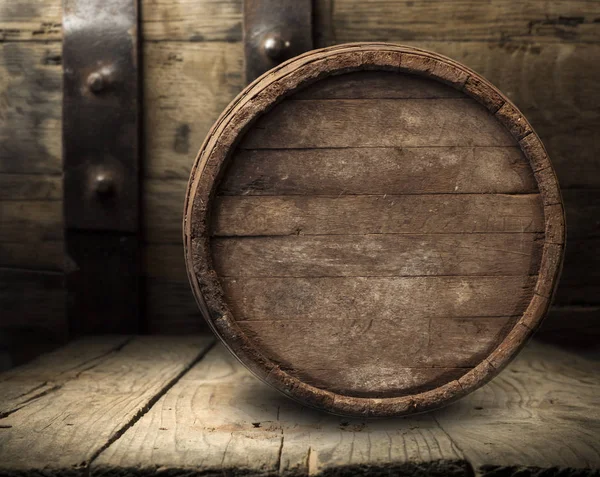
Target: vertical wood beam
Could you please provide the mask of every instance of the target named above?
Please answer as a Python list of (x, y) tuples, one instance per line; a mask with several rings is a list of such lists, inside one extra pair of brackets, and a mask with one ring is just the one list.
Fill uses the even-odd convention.
[(63, 62), (64, 68), (63, 137), (64, 205), (68, 303), (67, 310), (71, 331), (74, 335), (103, 332), (131, 333), (139, 330), (139, 233), (140, 229), (139, 196), (140, 108), (138, 0), (63, 0)]

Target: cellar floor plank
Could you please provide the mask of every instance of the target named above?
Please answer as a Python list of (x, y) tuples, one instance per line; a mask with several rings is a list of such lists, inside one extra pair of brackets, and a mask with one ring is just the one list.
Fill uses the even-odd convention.
[(578, 354), (541, 342), (531, 342), (513, 363), (492, 382), (446, 409), (409, 418), (365, 421), (332, 416), (297, 405), (252, 377), (220, 344), (210, 349), (212, 337), (155, 337), (85, 339), (0, 376), (2, 395), (11, 395), (11, 388), (27, 380), (41, 379), (62, 384), (35, 397), (19, 409), (0, 418), (0, 476), (53, 475), (219, 475), (319, 475), (513, 475), (598, 475), (600, 471), (600, 355), (594, 353)]

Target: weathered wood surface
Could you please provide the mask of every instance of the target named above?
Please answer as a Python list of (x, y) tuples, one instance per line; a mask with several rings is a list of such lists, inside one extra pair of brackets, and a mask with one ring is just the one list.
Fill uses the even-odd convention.
[(420, 0), (409, 2), (401, 2), (386, 0), (368, 0), (357, 4), (352, 0), (327, 0), (332, 6), (332, 18), (329, 23), (330, 29), (323, 34), (325, 42), (332, 43), (359, 41), (397, 41), (401, 40), (422, 41), (454, 41), (458, 40), (544, 42), (574, 42), (597, 41), (600, 33), (597, 23), (598, 9), (594, 2), (582, 0), (565, 2), (555, 0), (551, 1), (533, 0), (522, 2), (510, 2), (495, 0), (482, 3), (474, 0), (454, 4), (449, 2)]
[[(214, 236), (249, 236), (272, 235), (401, 234), (493, 233), (544, 232), (544, 227), (541, 201), (538, 194), (508, 195), (391, 195), (384, 194), (371, 196), (345, 195), (334, 197), (280, 197), (254, 197), (242, 196), (217, 198), (213, 222)], [(393, 217), (404, 217), (403, 221), (394, 220)], [(496, 211), (492, 216), (490, 210)]]
[[(291, 278), (224, 279), (223, 285), (240, 322), (251, 321), (315, 321), (324, 316), (345, 321), (349, 325), (354, 322), (376, 320), (389, 320), (413, 317), (427, 322), (427, 318), (462, 317), (480, 317), (511, 316), (520, 314), (524, 311), (537, 277), (520, 276), (516, 277), (435, 277), (335, 278), (313, 277), (301, 279)], [(302, 302), (302, 296), (311, 297), (312, 301)], [(270, 293), (258, 293), (266, 288)]]
[[(346, 41), (382, 40), (412, 44), (449, 55), (482, 73), (507, 94), (527, 116), (546, 145), (558, 173), (568, 211), (569, 238), (598, 233), (597, 215), (587, 197), (598, 195), (600, 186), (600, 145), (596, 137), (600, 121), (598, 69), (600, 14), (598, 3), (583, 0), (463, 2), (393, 1), (374, 0), (358, 4), (353, 0), (323, 0), (315, 3), (317, 41), (319, 46)], [(218, 2), (209, 1), (149, 0), (142, 2), (142, 24), (145, 87), (146, 174), (157, 180), (145, 180), (144, 210), (147, 215), (147, 262), (156, 270), (180, 270), (174, 281), (166, 275), (149, 285), (148, 308), (150, 329), (170, 329), (167, 319), (186, 330), (201, 326), (181, 262), (180, 238), (181, 206), (191, 161), (214, 119), (242, 87), (241, 0)], [(0, 172), (25, 173), (24, 180), (39, 183), (40, 179), (61, 173), (61, 3), (56, 0), (26, 0), (0, 3), (0, 104)], [(30, 242), (24, 233), (19, 243), (2, 244), (1, 265), (40, 269), (60, 265), (58, 245)], [(580, 277), (578, 283), (563, 284), (556, 299), (565, 303), (598, 304), (600, 286), (593, 277), (585, 278), (592, 266), (581, 268), (568, 257), (564, 271)], [(176, 249), (165, 257), (154, 254), (153, 243), (168, 241)], [(151, 217), (153, 205), (159, 202), (166, 213)], [(154, 310), (165, 310), (170, 302), (174, 312), (154, 315)], [(578, 263), (590, 264), (597, 257), (595, 253)], [(167, 289), (174, 291), (180, 299), (173, 300)], [(583, 249), (583, 253), (595, 249), (593, 244)], [(0, 242), (5, 229), (1, 218)], [(574, 250), (569, 256), (582, 256)], [(23, 194), (11, 189), (16, 197)]]
[[(374, 316), (365, 309), (365, 315), (348, 321), (345, 316), (329, 315), (326, 322), (316, 319), (278, 319), (274, 315), (261, 320), (251, 319), (239, 323), (240, 329), (285, 370), (295, 377), (316, 387), (330, 389), (337, 393), (363, 397), (385, 397), (416, 393), (435, 388), (439, 383), (458, 379), (482, 361), (494, 350), (517, 321), (518, 316), (468, 317), (459, 318), (447, 316), (426, 318), (427, 312), (419, 309), (404, 314), (388, 317), (367, 318), (363, 316)], [(364, 348), (386, 350), (385, 354), (362, 354)], [(411, 336), (410, 340), (400, 343), (399, 336)], [(281, 336), (289, 336), (292, 340), (283, 340)], [(323, 342), (322, 336), (328, 336), (327, 342)]]
[(516, 142), (499, 122), (488, 121), (489, 112), (471, 98), (457, 98), (429, 99), (355, 99), (333, 100), (288, 100), (276, 106), (266, 115), (258, 120), (255, 126), (245, 135), (240, 147), (244, 149), (286, 149), (338, 147), (342, 148), (359, 147), (424, 147), (457, 146), (468, 147), (479, 146), (488, 147), (515, 146)]
[(60, 343), (67, 336), (67, 325), (65, 317), (65, 311), (66, 295), (64, 289), (64, 278), (62, 273), (31, 270), (0, 268), (0, 294), (1, 314), (0, 327), (9, 329), (21, 327), (30, 328), (38, 328)]
[(471, 275), (490, 276), (512, 276), (537, 274), (544, 237), (534, 234), (439, 234), (417, 235), (393, 234), (289, 236), (214, 238), (211, 243), (215, 269), (221, 278), (262, 277), (333, 277), (346, 276), (369, 277), (394, 276), (467, 276)]
[(34, 400), (59, 389), (68, 381), (75, 379), (83, 372), (96, 366), (111, 355), (121, 349), (131, 338), (121, 336), (96, 336), (73, 342), (66, 346), (45, 355), (28, 364), (6, 372), (0, 375), (0, 416), (5, 417)]
[(176, 384), (138, 421), (92, 463), (91, 475), (112, 475), (126, 469), (136, 474), (159, 468), (166, 472), (203, 471), (221, 472), (226, 469), (233, 474), (295, 471), (303, 475), (338, 470), (356, 471), (368, 469), (393, 472), (438, 469), (441, 475), (470, 475), (472, 465), (477, 475), (486, 475), (489, 466), (511, 468), (534, 472), (535, 468), (561, 470), (566, 475), (592, 475), (600, 469), (600, 446), (597, 436), (600, 416), (597, 389), (600, 384), (597, 363), (550, 346), (533, 343), (508, 368), (489, 384), (453, 405), (436, 412), (410, 418), (364, 421), (339, 418), (301, 407), (268, 388), (253, 377), (221, 347), (215, 348)]
[[(496, 0), (483, 4), (477, 0), (466, 0), (458, 6), (441, 1), (418, 0), (404, 3), (386, 0), (369, 0), (357, 5), (351, 0), (318, 0), (314, 8), (318, 14), (317, 31), (320, 44), (376, 40), (398, 41), (403, 40), (460, 40), (550, 42), (575, 42), (598, 41), (598, 11), (593, 1), (580, 0), (560, 1), (530, 0), (526, 2), (508, 2)], [(143, 0), (140, 5), (143, 12), (142, 29), (145, 38), (149, 40), (172, 40), (196, 42), (207, 41), (241, 41), (242, 4), (241, 0), (183, 2), (179, 0)], [(0, 32), (4, 41), (35, 41), (60, 40), (62, 16), (60, 7), (55, 0), (29, 0), (16, 3), (6, 2), (0, 10)]]
[[(61, 383), (22, 404), (0, 420), (0, 473), (6, 473), (8, 469), (17, 470), (42, 469), (47, 472), (84, 468), (106, 447), (115, 440), (195, 363), (199, 360), (215, 340), (211, 337), (191, 336), (177, 339), (162, 337), (139, 337), (90, 362), (88, 366), (82, 365), (80, 354), (74, 353), (61, 357), (61, 364), (56, 375), (51, 377), (43, 360), (37, 365), (29, 368), (28, 374), (46, 373), (48, 381), (55, 380)], [(64, 380), (65, 369), (78, 369), (69, 379)]]
[[(484, 83), (476, 74), (431, 53), (387, 45), (357, 44), (305, 54), (249, 86), (221, 115), (195, 162), (186, 199), (184, 237), (189, 275), (194, 294), (217, 333), (236, 356), (270, 384), (306, 404), (341, 414), (387, 416), (412, 413), (445, 403), (491, 377), (541, 321), (554, 286), (564, 241), (561, 197), (542, 145), (518, 111), (495, 90), (483, 90), (488, 100), (442, 93), (452, 85), (460, 92), (468, 77)], [(491, 233), (474, 230), (468, 219), (485, 224), (487, 216), (507, 217), (512, 214), (548, 233), (531, 232), (521, 225), (516, 232)], [(487, 320), (487, 303), (477, 308), (480, 284), (473, 277), (497, 278), (519, 277), (521, 286), (508, 295), (498, 281), (484, 296), (498, 306)], [(247, 157), (236, 157), (249, 151), (278, 150), (252, 165), (251, 184), (257, 186), (264, 195), (245, 196), (245, 187), (236, 190), (220, 178), (234, 175), (233, 184), (247, 178)], [(376, 150), (384, 170), (363, 175), (363, 171), (380, 167), (377, 160), (347, 161), (346, 151), (358, 151), (363, 159)], [(417, 86), (421, 64), (440, 85), (433, 95), (430, 80), (425, 80), (422, 92)], [(470, 176), (473, 155), (485, 169), (489, 148), (493, 149), (489, 172)], [(447, 215), (436, 207), (448, 197), (463, 202)], [(471, 176), (473, 195), (458, 191), (457, 177)], [(332, 193), (344, 174), (355, 178), (338, 196)], [(445, 279), (428, 283), (428, 297), (419, 294), (424, 276)], [(378, 191), (380, 179), (393, 167), (398, 183), (388, 179)], [(278, 203), (249, 213), (248, 200), (261, 204)], [(277, 186), (291, 177), (279, 173), (292, 169), (290, 191)], [(492, 175), (501, 194), (486, 192)], [(432, 228), (420, 233), (417, 224), (433, 219)], [(420, 178), (409, 187), (403, 171)], [(440, 319), (432, 317), (431, 302), (439, 306)], [(443, 224), (455, 221), (456, 230), (445, 233)], [(303, 167), (311, 171), (312, 180), (302, 180)], [(387, 96), (391, 80), (401, 84)], [(393, 207), (406, 198), (412, 201), (410, 206)], [(289, 151), (310, 150), (309, 154), (280, 154)], [(348, 67), (371, 70), (355, 75)], [(477, 212), (466, 203), (490, 208)], [(299, 95), (293, 91), (306, 81), (306, 87)], [(315, 156), (324, 166), (322, 170), (314, 167)], [(238, 220), (221, 219), (222, 211)], [(297, 221), (313, 213), (305, 225)], [(516, 199), (513, 211), (506, 199)], [(535, 202), (522, 201), (533, 193)], [(530, 284), (535, 281), (536, 299)], [(273, 158), (279, 167), (269, 167)], [(371, 199), (370, 207), (360, 206)]]
[[(235, 157), (229, 172), (224, 178), (219, 192), (224, 195), (246, 195), (329, 194), (337, 196), (351, 192), (358, 194), (465, 193), (532, 193), (538, 191), (530, 168), (517, 147), (449, 147), (426, 147), (404, 148), (400, 147), (291, 149), (280, 149), (242, 150)], [(263, 173), (268, 166), (269, 174)]]

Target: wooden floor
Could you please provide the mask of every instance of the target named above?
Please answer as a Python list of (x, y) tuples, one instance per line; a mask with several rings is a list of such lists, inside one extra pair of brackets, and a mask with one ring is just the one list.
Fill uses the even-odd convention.
[(27, 365), (0, 374), (0, 476), (35, 475), (278, 475), (429, 475), (542, 476), (600, 475), (600, 356), (574, 354), (546, 344), (532, 342), (517, 359), (491, 383), (445, 409), (411, 418), (364, 421), (344, 419), (301, 407), (254, 378), (210, 337), (97, 337), (76, 341)]

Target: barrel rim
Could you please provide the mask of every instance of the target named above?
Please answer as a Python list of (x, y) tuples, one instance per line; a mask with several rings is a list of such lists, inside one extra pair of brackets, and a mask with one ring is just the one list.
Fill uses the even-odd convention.
[[(212, 127), (195, 160), (191, 172), (185, 199), (183, 229), (186, 268), (194, 296), (204, 317), (212, 329), (232, 353), (260, 379), (303, 404), (341, 415), (367, 417), (397, 416), (421, 412), (443, 406), (478, 388), (494, 377), (512, 360), (542, 322), (554, 294), (562, 266), (566, 236), (563, 204), (555, 173), (542, 142), (517, 107), (486, 79), (467, 67), (442, 55), (413, 47), (374, 42), (345, 44), (312, 51), (289, 60), (264, 74), (249, 85), (231, 102)], [(288, 374), (261, 353), (239, 328), (223, 298), (224, 293), (212, 264), (209, 232), (211, 203), (222, 171), (236, 144), (257, 118), (287, 96), (301, 88), (328, 76), (362, 70), (380, 70), (395, 71), (422, 76), (445, 83), (475, 99), (490, 111), (508, 130), (517, 142), (533, 170), (543, 203), (545, 230), (543, 252), (533, 296), (526, 310), (502, 342), (476, 366), (460, 378), (428, 391), (399, 397), (373, 398), (346, 396), (312, 386)]]

